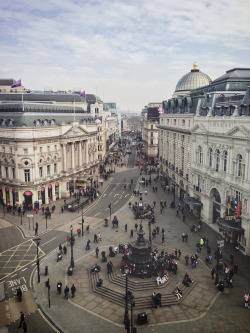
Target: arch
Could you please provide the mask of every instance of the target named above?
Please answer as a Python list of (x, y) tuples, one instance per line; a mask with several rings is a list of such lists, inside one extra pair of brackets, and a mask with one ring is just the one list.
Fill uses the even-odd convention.
[(221, 195), (218, 189), (213, 187), (210, 190), (209, 195), (210, 199), (212, 199), (213, 210), (212, 219), (212, 223), (216, 223), (221, 214)]

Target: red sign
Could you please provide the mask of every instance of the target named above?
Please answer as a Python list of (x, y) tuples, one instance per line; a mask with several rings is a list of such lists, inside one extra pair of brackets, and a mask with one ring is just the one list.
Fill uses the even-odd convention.
[(15, 193), (15, 189), (13, 189), (12, 192)]
[(9, 190), (8, 186), (7, 188), (6, 186), (5, 191), (8, 192)]
[(25, 191), (23, 195), (26, 196), (32, 196), (33, 195), (31, 191), (26, 191), (26, 193)]
[(52, 185), (48, 185), (48, 189), (52, 189)]
[(45, 191), (45, 187), (42, 187), (41, 190), (43, 193)]
[(239, 217), (241, 214), (241, 201), (237, 201), (236, 212), (236, 218), (240, 218)]
[(55, 186), (58, 187), (59, 185), (58, 181), (57, 183), (56, 181)]

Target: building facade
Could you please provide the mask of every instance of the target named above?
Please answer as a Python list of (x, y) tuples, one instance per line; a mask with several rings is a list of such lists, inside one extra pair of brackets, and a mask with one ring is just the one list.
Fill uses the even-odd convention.
[(243, 69), (237, 68), (228, 71), (221, 77), (215, 80), (209, 86), (198, 89), (191, 94), (191, 108), (194, 114), (194, 126), (191, 131), (192, 139), (192, 172), (190, 190), (190, 196), (202, 202), (201, 217), (208, 224), (217, 223), (226, 240), (236, 244), (243, 253), (250, 255), (250, 148), (250, 69)]
[[(40, 93), (28, 92), (24, 89), (19, 93), (12, 92), (8, 93), (6, 88), (6, 92), (0, 93), (0, 162), (0, 202), (13, 206), (25, 203), (25, 205), (33, 205), (35, 201), (41, 204), (46, 204), (51, 200), (53, 201), (60, 198), (65, 198), (78, 189), (90, 185), (90, 181), (99, 182), (99, 167), (105, 159), (106, 149), (106, 137), (109, 130), (106, 119), (110, 115), (105, 113), (102, 102), (97, 96), (88, 94), (83, 96), (76, 93)], [(10, 80), (10, 85), (15, 80)]]
[(160, 167), (162, 179), (165, 183), (171, 187), (177, 197), (182, 200), (187, 196), (189, 196), (189, 187), (191, 175), (191, 164), (192, 142), (191, 130), (194, 123), (194, 111), (191, 107), (190, 91), (210, 83), (211, 79), (199, 70), (197, 63), (194, 63), (193, 68), (190, 72), (184, 75), (178, 82), (172, 98), (162, 102), (163, 114), (160, 115), (159, 130), (159, 147)]

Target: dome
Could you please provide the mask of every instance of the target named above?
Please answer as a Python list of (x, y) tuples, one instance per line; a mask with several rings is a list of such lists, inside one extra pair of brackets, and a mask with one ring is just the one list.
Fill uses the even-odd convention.
[(188, 73), (183, 76), (178, 82), (176, 86), (175, 93), (174, 91), (173, 97), (175, 97), (179, 95), (184, 95), (190, 92), (191, 90), (199, 88), (203, 86), (207, 86), (207, 85), (211, 84), (212, 81), (209, 76), (204, 73), (201, 72), (198, 68), (198, 64), (195, 62), (193, 65), (193, 69)]

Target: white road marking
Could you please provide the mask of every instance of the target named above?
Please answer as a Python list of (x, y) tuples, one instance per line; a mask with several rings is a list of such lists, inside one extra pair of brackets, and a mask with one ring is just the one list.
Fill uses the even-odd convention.
[(26, 270), (28, 268), (26, 268), (22, 270), (22, 272)]
[(104, 198), (106, 196), (106, 192), (103, 196)]
[(129, 196), (129, 194), (126, 194), (125, 197)]
[(55, 236), (54, 238), (50, 240), (45, 243), (44, 243), (40, 246), (43, 246), (52, 241), (57, 238)]
[(30, 266), (32, 266), (36, 265), (36, 263), (34, 263)]
[(114, 203), (114, 204), (118, 203), (119, 200)]
[(102, 213), (100, 212), (96, 214), (95, 213), (94, 217)]
[(120, 194), (115, 194), (114, 197), (118, 196)]
[(110, 208), (105, 208), (105, 210), (108, 210)]
[(18, 274), (13, 274), (15, 275), (11, 276), (12, 278)]

